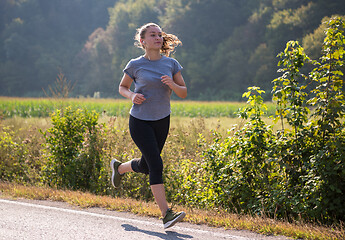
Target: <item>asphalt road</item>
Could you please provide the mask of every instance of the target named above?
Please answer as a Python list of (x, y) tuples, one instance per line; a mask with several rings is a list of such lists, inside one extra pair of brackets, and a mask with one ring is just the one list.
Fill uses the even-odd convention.
[(21, 239), (30, 240), (47, 239), (51, 240), (56, 239), (64, 239), (69, 240), (76, 239), (80, 240), (85, 239), (111, 239), (120, 240), (124, 239), (133, 240), (153, 240), (157, 239), (178, 240), (194, 239), (197, 240), (224, 239), (243, 240), (258, 239), (267, 240), (284, 240), (288, 238), (277, 236), (265, 236), (246, 231), (233, 231), (199, 225), (193, 225), (185, 222), (179, 223), (165, 231), (161, 220), (155, 218), (139, 217), (133, 214), (106, 210), (98, 208), (82, 209), (75, 207), (65, 203), (46, 201), (12, 200), (0, 199), (0, 240), (17, 240)]

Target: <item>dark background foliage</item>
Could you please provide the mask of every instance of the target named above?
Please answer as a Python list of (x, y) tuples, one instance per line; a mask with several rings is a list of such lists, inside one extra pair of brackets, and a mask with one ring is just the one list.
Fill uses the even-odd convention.
[(44, 96), (42, 89), (47, 89), (54, 84), (57, 75), (61, 72), (75, 85), (71, 96), (93, 96), (95, 92), (100, 92), (101, 97), (118, 97), (117, 86), (122, 76), (122, 69), (128, 60), (141, 54), (141, 50), (134, 48), (133, 39), (136, 28), (147, 22), (156, 22), (161, 25), (164, 31), (176, 34), (183, 41), (183, 46), (177, 49), (175, 56), (184, 67), (183, 74), (189, 89), (189, 99), (216, 100), (241, 100), (241, 95), (249, 86), (256, 85), (266, 90), (265, 99), (269, 99), (269, 91), (272, 87), (271, 80), (277, 77), (277, 54), (284, 49), (285, 43), (290, 40), (299, 40), (309, 55), (315, 58), (321, 55), (321, 44), (324, 37), (322, 22), (324, 17), (336, 14), (345, 15), (345, 6), (342, 0), (334, 0), (330, 2), (326, 0), (251, 0), (244, 1), (230, 0), (85, 0), (56, 1), (34, 0), (1, 0), (0, 8), (0, 95), (13, 96)]

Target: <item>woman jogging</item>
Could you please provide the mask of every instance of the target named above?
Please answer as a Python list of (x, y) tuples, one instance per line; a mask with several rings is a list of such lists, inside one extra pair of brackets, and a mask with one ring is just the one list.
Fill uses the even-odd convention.
[[(166, 140), (169, 131), (170, 119), (170, 97), (173, 90), (178, 97), (185, 98), (187, 95), (187, 89), (181, 73), (182, 67), (175, 59), (169, 57), (169, 54), (182, 42), (174, 35), (164, 33), (158, 25), (153, 23), (148, 23), (138, 29), (135, 37), (136, 45), (144, 50), (144, 55), (134, 59), (130, 60), (125, 69), (119, 88), (119, 93), (123, 96), (131, 100), (133, 104), (130, 111), (129, 126), (131, 137), (140, 150), (142, 155), (140, 159), (134, 159), (125, 163), (122, 163), (115, 159), (111, 161), (112, 175), (112, 183), (114, 187), (118, 187), (124, 173), (129, 172), (135, 172), (149, 174), (149, 181), (152, 193), (162, 213), (164, 228), (167, 228), (182, 220), (185, 216), (185, 212), (180, 212), (176, 213), (169, 208), (166, 198), (162, 175), (163, 171), (163, 162), (160, 155)], [(134, 92), (129, 89), (133, 81), (135, 88)]]

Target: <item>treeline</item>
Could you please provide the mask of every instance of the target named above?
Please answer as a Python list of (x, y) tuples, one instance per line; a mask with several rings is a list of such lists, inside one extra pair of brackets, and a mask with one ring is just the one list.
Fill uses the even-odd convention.
[(56, 76), (62, 72), (74, 87), (71, 94), (75, 96), (93, 96), (95, 92), (100, 92), (101, 97), (118, 97), (117, 86), (122, 75), (122, 70), (128, 60), (143, 53), (133, 45), (136, 28), (147, 22), (155, 22), (161, 25), (164, 31), (176, 34), (183, 41), (183, 46), (177, 49), (175, 56), (184, 67), (183, 74), (189, 89), (189, 99), (210, 100), (240, 100), (243, 92), (251, 85), (259, 86), (267, 92), (265, 98), (269, 99), (273, 79), (277, 77), (277, 54), (284, 49), (286, 42), (292, 39), (299, 41), (309, 55), (315, 59), (321, 56), (321, 48), (325, 28), (322, 24), (326, 17), (345, 14), (345, 6), (342, 0), (253, 0), (240, 1), (232, 0), (86, 0), (55, 1), (35, 0), (2, 0), (0, 4), (0, 87), (0, 95), (15, 96), (41, 96), (45, 94), (42, 90), (54, 85)]

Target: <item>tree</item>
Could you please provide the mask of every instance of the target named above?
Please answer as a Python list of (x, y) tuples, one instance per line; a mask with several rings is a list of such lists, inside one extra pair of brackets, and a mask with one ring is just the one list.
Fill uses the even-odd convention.
[(251, 0), (244, 1), (226, 0), (150, 0), (146, 1), (132, 0), (86, 0), (80, 5), (80, 0), (62, 1), (28, 0), (2, 0), (0, 4), (0, 43), (1, 95), (34, 96), (43, 95), (42, 88), (46, 88), (54, 82), (60, 68), (72, 82), (77, 82), (72, 95), (91, 95), (95, 92), (101, 92), (102, 97), (118, 96), (116, 86), (122, 77), (122, 70), (129, 59), (141, 54), (141, 50), (134, 47), (132, 41), (136, 28), (147, 22), (155, 22), (162, 26), (164, 31), (174, 33), (182, 40), (183, 46), (177, 49), (175, 56), (184, 68), (183, 72), (189, 91), (189, 99), (218, 100), (239, 100), (242, 92), (250, 86), (254, 84), (267, 91), (264, 98), (268, 99), (271, 80), (277, 77), (276, 56), (286, 41), (294, 39), (306, 45), (306, 52), (312, 51), (313, 56), (321, 56), (318, 52), (321, 47), (321, 22), (324, 17), (336, 14), (345, 15), (345, 6), (342, 0), (334, 0), (330, 2), (326, 0)]
[(111, 0), (94, 1), (96, 0), (85, 0), (81, 5), (79, 0), (63, 1), (64, 2), (54, 1), (51, 2), (42, 0), (10, 1), (5, 0), (1, 2), (1, 11), (6, 10), (5, 14), (0, 16), (5, 21), (0, 23), (0, 68), (2, 77), (0, 81), (1, 85), (0, 91), (0, 95), (26, 96), (39, 96), (43, 95), (42, 88), (46, 88), (53, 83), (59, 68), (63, 70), (70, 79), (73, 71), (72, 63), (76, 55), (82, 47), (85, 40), (90, 33), (94, 30), (94, 26), (100, 26), (105, 25), (108, 20), (106, 12), (108, 7), (115, 2)]

